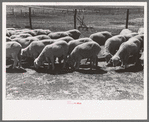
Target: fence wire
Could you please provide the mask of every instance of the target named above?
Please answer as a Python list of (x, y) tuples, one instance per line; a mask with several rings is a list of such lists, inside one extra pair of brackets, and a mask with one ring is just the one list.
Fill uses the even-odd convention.
[[(139, 28), (144, 25), (144, 8), (142, 7), (134, 7), (130, 8), (124, 7), (105, 7), (97, 6), (87, 7), (83, 6), (79, 7), (71, 6), (67, 7), (49, 6), (17, 6), (7, 5), (6, 8), (6, 19), (7, 23), (6, 27), (23, 28), (28, 28), (30, 27), (29, 18), (29, 7), (31, 7), (31, 16), (32, 28), (34, 29), (36, 28), (49, 29), (53, 31), (57, 31), (66, 30), (74, 28), (74, 10), (77, 9), (77, 28), (81, 29), (85, 31), (92, 31), (94, 32), (102, 30), (110, 30), (114, 31), (114, 33), (120, 29), (125, 28), (126, 21), (126, 17), (127, 9), (129, 9), (129, 19), (128, 28), (129, 28), (135, 31)], [(88, 29), (85, 28), (88, 27)]]

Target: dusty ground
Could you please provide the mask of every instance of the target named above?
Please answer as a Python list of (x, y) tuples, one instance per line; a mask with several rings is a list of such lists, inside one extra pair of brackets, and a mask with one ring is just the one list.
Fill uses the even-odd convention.
[(61, 70), (61, 65), (60, 67), (57, 63), (55, 72), (49, 71), (42, 67), (38, 70), (35, 70), (33, 66), (29, 67), (27, 63), (23, 62), (23, 69), (12, 70), (10, 65), (7, 65), (6, 74), (6, 95), (7, 99), (16, 100), (16, 99), (23, 100), (31, 100), (29, 99), (37, 100), (41, 99), (48, 100), (64, 100), (68, 99), (77, 100), (125, 100), (123, 99), (132, 100), (142, 100), (144, 97), (144, 75), (142, 66), (135, 66), (131, 64), (126, 70), (120, 67), (105, 67), (106, 64), (104, 60), (99, 60), (97, 68), (91, 71), (89, 67), (89, 64), (85, 65), (85, 60), (82, 60), (82, 64), (79, 70), (77, 71), (65, 70)]

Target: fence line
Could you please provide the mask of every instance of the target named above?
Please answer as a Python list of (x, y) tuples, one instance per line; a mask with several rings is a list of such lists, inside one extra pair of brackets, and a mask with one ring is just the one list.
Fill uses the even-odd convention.
[[(91, 10), (87, 10), (83, 9), (84, 10), (70, 9), (56, 9), (56, 11), (62, 11), (60, 12), (67, 11), (67, 14), (69, 10), (70, 11), (74, 13), (74, 29), (78, 28), (76, 26), (76, 22), (77, 20), (82, 23), (80, 24), (79, 29), (82, 28), (86, 28), (87, 31), (88, 29), (88, 28), (84, 22), (83, 23), (84, 15), (83, 15), (83, 19), (81, 20), (82, 19), (78, 16), (77, 18), (77, 11), (81, 12), (82, 10), (83, 13), (86, 12), (93, 12)], [(43, 7), (38, 7), (26, 6), (29, 7), (29, 20), (31, 30), (32, 28), (31, 13), (31, 8), (43, 9), (41, 8)], [(129, 13), (129, 9), (127, 9), (126, 23), (125, 28), (128, 28), (128, 21)], [(50, 10), (55, 10), (55, 8), (44, 8), (42, 12), (44, 15), (44, 10), (47, 10), (45, 9)], [(22, 11), (21, 12), (22, 14)]]
[[(32, 29), (35, 21), (34, 17), (40, 17), (37, 19), (42, 19), (42, 17), (46, 17), (44, 19), (40, 24), (43, 24), (46, 19), (49, 18), (59, 17), (58, 16), (63, 18), (64, 20), (67, 13), (68, 17), (65, 19), (68, 20), (64, 22), (66, 22), (68, 21), (70, 28), (70, 19), (72, 24), (73, 28), (77, 29), (85, 28), (86, 30), (91, 29), (94, 27), (94, 24), (90, 26), (88, 24), (93, 22), (91, 22), (91, 21), (89, 17), (91, 17), (94, 12), (95, 17), (96, 15), (98, 19), (98, 15), (102, 17), (103, 16), (107, 15), (107, 17), (108, 17), (114, 14), (115, 15), (121, 15), (122, 19), (123, 20), (118, 22), (121, 24), (122, 22), (123, 24), (125, 23), (125, 28), (128, 28), (128, 25), (129, 15), (132, 11), (134, 15), (135, 12), (138, 12), (142, 9), (134, 9), (136, 10), (130, 9), (131, 10), (130, 13), (128, 8), (121, 8), (124, 10), (122, 10), (119, 8), (109, 8), (111, 9), (101, 8), (97, 9), (91, 8), (91, 10), (85, 9), (81, 8), (83, 9), (77, 8), (79, 9), (70, 8), (72, 9), (58, 8), (51, 7), (49, 8), (44, 6), (44, 7), (33, 6), (29, 6), (21, 5), (21, 6), (13, 8), (10, 7), (8, 12), (7, 10), (7, 12), (8, 16), (10, 14), (15, 16), (16, 20), (20, 15), (26, 17), (30, 18), (28, 20), (28, 22), (29, 26), (24, 26)], [(112, 21), (109, 23), (116, 23), (116, 21)], [(89, 19), (90, 21), (89, 20), (87, 24), (85, 21)], [(60, 23), (57, 21), (55, 21), (55, 23)], [(77, 24), (79, 24), (78, 28), (77, 25)], [(50, 23), (50, 19), (48, 21)], [(37, 26), (37, 22), (36, 20), (36, 24)], [(52, 20), (51, 24), (53, 21), (52, 19), (51, 22)], [(124, 22), (124, 20), (125, 20), (127, 21)], [(103, 19), (102, 21), (104, 22)], [(60, 17), (59, 19), (61, 19)], [(85, 18), (89, 18), (87, 19)], [(130, 22), (132, 22), (131, 20)], [(72, 23), (73, 21), (73, 25)], [(101, 26), (103, 26), (102, 24)], [(97, 19), (96, 20), (97, 22)], [(100, 19), (99, 20), (100, 22)]]

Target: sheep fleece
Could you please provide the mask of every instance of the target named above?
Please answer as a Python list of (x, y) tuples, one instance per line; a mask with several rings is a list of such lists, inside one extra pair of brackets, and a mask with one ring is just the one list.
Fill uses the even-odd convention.
[[(70, 55), (71, 59), (79, 65), (81, 60), (82, 59), (86, 58), (90, 58), (92, 61), (92, 59), (96, 59), (96, 58), (98, 54), (101, 50), (101, 48), (99, 44), (95, 42), (91, 41), (93, 42), (87, 42), (77, 46), (78, 47), (75, 47), (73, 51), (72, 51)], [(79, 68), (79, 67), (80, 66), (76, 67)]]
[(126, 41), (126, 38), (122, 35), (118, 35), (114, 36), (108, 39), (105, 44), (105, 53), (104, 51), (106, 61), (108, 62), (112, 56), (113, 55), (114, 55), (119, 48), (122, 43)]
[(110, 32), (106, 31), (101, 31), (103, 32), (98, 32), (90, 35), (90, 38), (94, 41), (96, 42), (100, 45), (104, 45), (107, 39), (113, 36), (112, 35)]
[(75, 47), (79, 45), (84, 43), (94, 41), (92, 39), (88, 38), (81, 38), (79, 39), (70, 41), (68, 44), (69, 45), (69, 49), (68, 54), (70, 54)]
[(38, 57), (38, 56), (46, 45), (48, 45), (54, 43), (55, 41), (50, 39), (46, 39), (48, 40), (36, 41), (32, 42), (29, 46), (21, 50), (21, 55), (25, 57), (32, 57), (34, 59)]
[(13, 58), (14, 60), (13, 68), (15, 68), (17, 64), (18, 62), (20, 67), (21, 63), (19, 59), (19, 57), (21, 50), (22, 46), (17, 42), (6, 42), (6, 58)]
[[(126, 42), (122, 43), (119, 49), (116, 54), (112, 57), (112, 61), (114, 61), (121, 60), (122, 64), (126, 66), (129, 56), (134, 55), (136, 55), (136, 59), (137, 59), (139, 54), (141, 42), (139, 41), (141, 40), (135, 37), (133, 37), (131, 38)], [(118, 64), (114, 64), (115, 66)]]
[(50, 45), (45, 46), (44, 48), (38, 57), (35, 59), (34, 64), (35, 64), (39, 67), (42, 63), (43, 62), (47, 59), (49, 60), (47, 61), (51, 61), (53, 71), (55, 67), (54, 66), (54, 58), (57, 57), (62, 57), (63, 55), (64, 60), (64, 64), (65, 66), (65, 62), (67, 57), (68, 50), (68, 46), (67, 42), (63, 41), (59, 41), (57, 42), (56, 42)]

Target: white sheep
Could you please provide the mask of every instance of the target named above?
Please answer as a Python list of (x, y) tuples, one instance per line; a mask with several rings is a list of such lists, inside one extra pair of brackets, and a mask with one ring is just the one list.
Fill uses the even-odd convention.
[(37, 29), (32, 30), (37, 34), (35, 35), (47, 35), (52, 32), (49, 30)]
[(55, 42), (55, 40), (49, 39), (45, 39), (47, 40), (36, 41), (32, 41), (34, 42), (30, 43), (30, 45), (25, 48), (21, 50), (21, 56), (24, 57), (29, 57), (34, 59), (38, 57), (38, 56), (46, 45), (49, 45)]
[(9, 38), (13, 39), (18, 38), (23, 38), (32, 37), (32, 35), (28, 34), (20, 33), (22, 34), (13, 35)]
[(40, 40), (49, 39), (51, 38), (47, 35), (36, 35), (38, 36), (33, 36)]
[(137, 37), (139, 36), (136, 36), (129, 39), (129, 40), (121, 44), (120, 48), (119, 49), (116, 53), (111, 59), (110, 62), (112, 62), (114, 67), (117, 66), (121, 61), (121, 66), (124, 66), (124, 68), (127, 68), (127, 63), (130, 56), (134, 56), (135, 58), (135, 63), (138, 63), (139, 57), (139, 55), (141, 43), (140, 41), (143, 39), (143, 36)]
[(73, 30), (63, 31), (55, 32), (51, 32), (50, 34), (47, 35), (52, 39), (58, 39), (63, 37), (68, 36), (72, 37), (74, 39), (78, 39), (81, 34), (79, 30), (75, 29), (71, 29)]
[(67, 56), (68, 50), (68, 46), (67, 42), (63, 41), (58, 41), (50, 45), (45, 46), (44, 48), (38, 57), (34, 60), (34, 64), (35, 68), (37, 68), (41, 66), (45, 61), (48, 61), (49, 65), (48, 66), (48, 70), (50, 67), (50, 62), (52, 65), (52, 70), (56, 69), (55, 68), (54, 64), (55, 60), (55, 57), (63, 57), (64, 61), (63, 69), (64, 68), (65, 68)]
[(17, 42), (6, 42), (6, 59), (11, 58), (15, 59), (14, 60), (13, 67), (12, 66), (13, 69), (16, 68), (18, 62), (19, 69), (21, 67), (20, 54), (22, 46)]
[(55, 40), (62, 40), (67, 42), (67, 43), (75, 39), (73, 39), (73, 38), (69, 36), (64, 36), (66, 37), (63, 37)]
[(69, 36), (69, 34), (68, 33), (64, 31), (59, 31), (61, 32), (52, 32), (49, 34), (47, 35), (52, 39), (58, 39), (62, 37)]
[(109, 61), (119, 48), (122, 43), (126, 41), (126, 38), (122, 35), (117, 35), (115, 36), (114, 36), (108, 39), (107, 40), (105, 43), (105, 49), (104, 53), (106, 62), (108, 63)]
[(22, 48), (26, 48), (31, 42), (35, 41), (39, 41), (40, 40), (35, 37), (29, 37), (25, 38), (16, 38), (11, 40), (17, 42), (21, 44)]
[(79, 30), (75, 29), (72, 29), (65, 32), (69, 33), (67, 34), (74, 39), (78, 39), (80, 37), (81, 33)]
[(122, 29), (120, 33), (120, 35), (124, 35), (132, 33), (132, 31), (128, 29)]
[(86, 59), (84, 58), (90, 59), (91, 67), (92, 70), (94, 64), (96, 64), (97, 67), (97, 56), (101, 50), (101, 48), (99, 44), (93, 41), (90, 42), (87, 42), (79, 45), (75, 47), (69, 56), (67, 63), (68, 61), (68, 63), (72, 68), (79, 69), (81, 59)]
[(129, 40), (129, 38), (133, 37), (138, 35), (139, 34), (135, 32), (131, 32), (133, 33), (129, 33), (122, 36), (125, 36), (126, 40)]
[(71, 40), (73, 41), (68, 42), (69, 48), (68, 54), (70, 54), (75, 47), (83, 43), (94, 41), (92, 39), (85, 37), (86, 38), (82, 38), (75, 40)]
[(92, 40), (96, 42), (100, 45), (104, 45), (107, 39), (113, 36), (112, 35), (110, 32), (106, 31), (101, 31), (103, 32), (99, 32), (92, 34), (91, 34), (89, 38), (93, 39)]
[(142, 27), (138, 29), (138, 34), (144, 34), (144, 28)]

